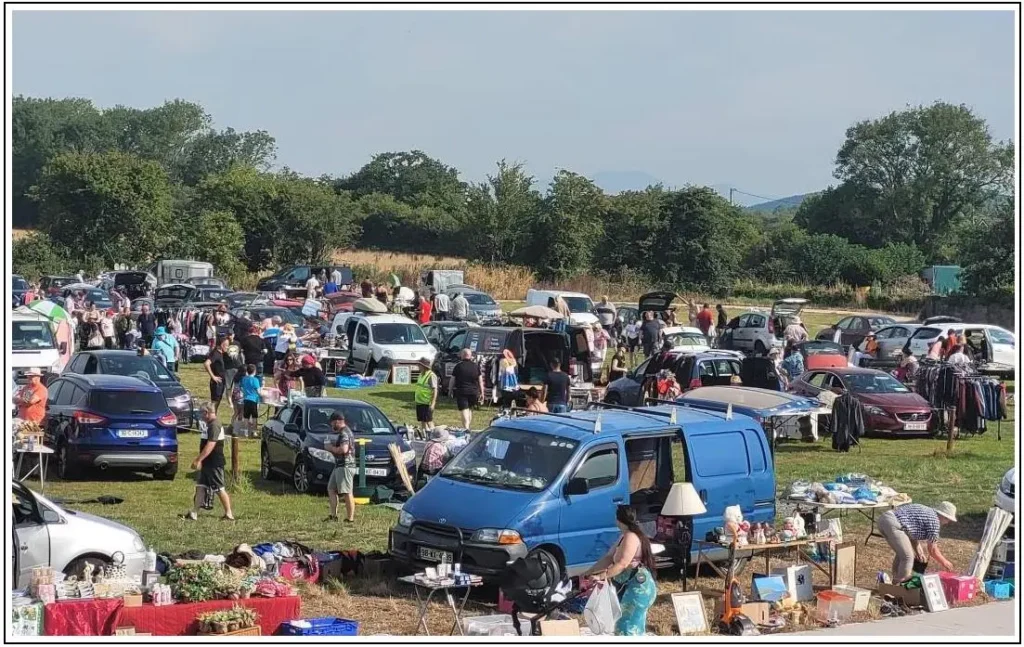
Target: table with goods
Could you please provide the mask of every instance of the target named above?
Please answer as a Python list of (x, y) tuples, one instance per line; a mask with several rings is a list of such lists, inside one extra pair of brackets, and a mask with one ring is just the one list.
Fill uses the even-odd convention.
[(825, 518), (845, 516), (852, 512), (864, 517), (870, 524), (869, 531), (864, 543), (868, 543), (871, 537), (881, 537), (876, 525), (876, 515), (889, 509), (913, 502), (907, 494), (898, 492), (865, 474), (840, 474), (831, 482), (817, 482), (797, 481), (790, 485), (786, 495), (786, 502), (793, 504), (798, 512), (809, 511), (816, 513)]

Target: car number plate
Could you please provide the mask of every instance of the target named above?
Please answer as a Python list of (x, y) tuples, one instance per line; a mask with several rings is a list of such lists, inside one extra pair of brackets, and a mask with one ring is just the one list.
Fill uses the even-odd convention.
[(379, 477), (386, 477), (388, 473), (388, 470), (384, 468), (366, 468), (364, 473), (368, 476)]
[(427, 561), (438, 562), (445, 561), (452, 564), (453, 558), (453, 554), (449, 552), (423, 547), (419, 547), (419, 554), (420, 558)]
[(928, 422), (908, 422), (904, 424), (904, 429), (908, 431), (923, 431), (927, 430), (928, 426)]
[(149, 434), (148, 430), (142, 429), (123, 429), (118, 431), (118, 437), (125, 438), (146, 438)]

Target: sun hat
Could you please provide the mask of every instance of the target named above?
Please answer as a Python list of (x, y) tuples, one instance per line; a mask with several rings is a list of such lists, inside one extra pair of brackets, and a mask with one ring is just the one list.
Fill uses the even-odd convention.
[(431, 432), (431, 440), (438, 441), (443, 441), (448, 439), (449, 435), (447, 428), (441, 427), (435, 427)]
[(433, 365), (430, 359), (426, 357), (421, 357), (418, 361), (419, 365), (429, 369)]
[(166, 334), (166, 328), (162, 326), (161, 326), (157, 328), (156, 327), (155, 334), (159, 335)]
[(308, 366), (312, 366), (316, 364), (316, 359), (311, 355), (307, 354), (302, 357), (301, 364)]
[(41, 377), (43, 374), (39, 368), (31, 368), (26, 371), (22, 374), (27, 377), (34, 376)]
[(956, 507), (953, 503), (944, 500), (932, 508), (938, 514), (946, 518), (952, 522), (957, 522)]

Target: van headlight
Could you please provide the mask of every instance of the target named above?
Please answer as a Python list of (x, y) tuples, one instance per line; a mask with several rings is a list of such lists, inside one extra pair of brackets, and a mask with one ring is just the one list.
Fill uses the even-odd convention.
[(381, 356), (392, 359), (394, 358), (394, 353), (390, 350), (384, 350)]
[(1000, 491), (1005, 495), (1011, 497), (1015, 496), (1015, 489), (1013, 481), (1007, 474), (1001, 481), (1000, 486)]
[(323, 449), (311, 447), (307, 449), (308, 454), (315, 459), (326, 462), (334, 462), (335, 458), (331, 453)]
[(484, 528), (472, 533), (471, 541), (482, 543), (489, 543), (503, 545), (509, 545), (523, 543), (520, 534), (516, 531), (509, 529), (500, 529)]
[(407, 464), (411, 462), (415, 461), (416, 455), (415, 450), (409, 449), (401, 453), (401, 459), (403, 464)]
[(402, 510), (399, 512), (398, 525), (401, 527), (409, 527), (415, 520), (413, 516), (409, 513)]

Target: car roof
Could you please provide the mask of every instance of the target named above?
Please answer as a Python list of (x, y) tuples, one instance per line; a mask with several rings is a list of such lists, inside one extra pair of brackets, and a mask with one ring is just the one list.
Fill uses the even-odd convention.
[(162, 392), (154, 385), (134, 377), (108, 374), (91, 374), (87, 375), (77, 374), (69, 374), (67, 375), (61, 375), (61, 378), (83, 382), (92, 387), (122, 390), (131, 390), (155, 392)]
[(194, 289), (198, 286), (192, 284), (184, 283), (167, 283), (159, 286), (157, 288), (158, 291), (167, 288), (175, 288), (182, 287), (190, 289)]
[(746, 386), (706, 386), (693, 389), (682, 395), (680, 400), (704, 400), (728, 402), (759, 409), (775, 408), (786, 402), (809, 402), (809, 398), (791, 393)]
[(741, 358), (737, 355), (735, 351), (729, 351), (720, 349), (704, 350), (691, 350), (684, 348), (674, 348), (668, 351), (672, 356), (684, 357), (694, 357), (698, 359), (705, 359), (728, 358), (740, 360)]
[[(660, 406), (628, 409), (599, 409), (575, 412), (567, 414), (538, 414), (496, 420), (493, 426), (518, 429), (581, 441), (594, 436), (595, 423), (600, 415), (601, 430), (600, 435), (621, 435), (625, 433), (667, 431), (684, 425), (723, 421), (724, 415), (711, 412), (676, 406), (664, 405)], [(675, 423), (671, 422), (670, 414), (674, 409), (676, 417)]]
[(663, 335), (681, 333), (698, 334), (703, 335), (703, 332), (699, 328), (687, 326), (671, 326), (663, 329)]
[(303, 398), (298, 400), (299, 403), (303, 403), (307, 406), (346, 406), (371, 408), (379, 411), (378, 408), (370, 403), (360, 400), (341, 398), (320, 397), (318, 398)]
[(889, 373), (875, 369), (849, 366), (843, 367), (830, 367), (818, 369), (812, 369), (808, 372), (828, 371), (829, 372), (835, 373), (841, 376), (862, 374), (873, 375), (878, 374), (889, 375)]

